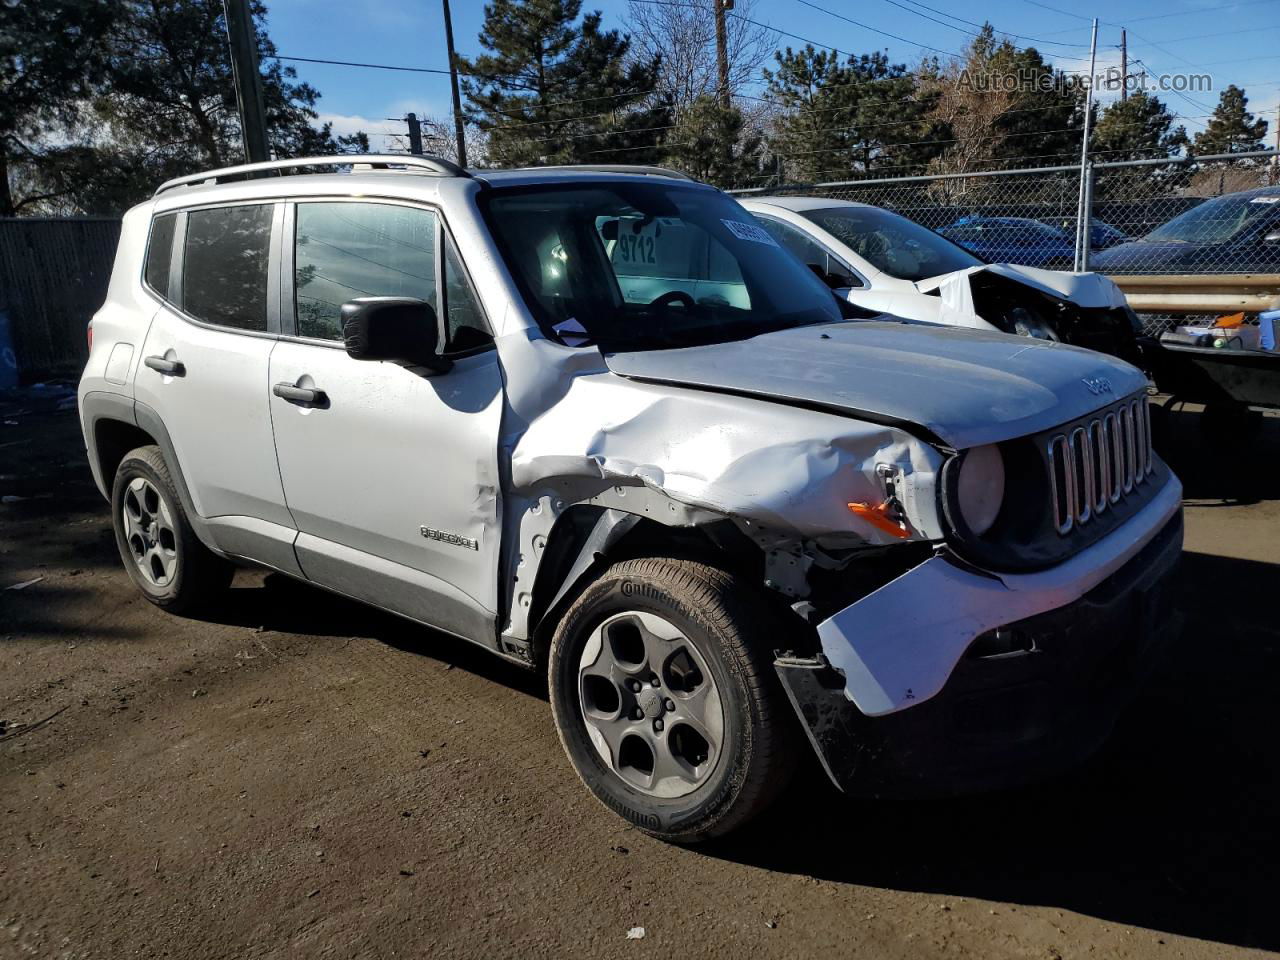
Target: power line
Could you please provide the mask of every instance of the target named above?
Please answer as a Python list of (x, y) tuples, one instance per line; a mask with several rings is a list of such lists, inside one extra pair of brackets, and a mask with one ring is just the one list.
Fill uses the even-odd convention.
[[(839, 48), (829, 43), (814, 40), (741, 15), (731, 10), (726, 14), (733, 18), (820, 48), (831, 50), (841, 55), (853, 57), (857, 55)], [(893, 39), (952, 57), (959, 57), (957, 53), (910, 40), (878, 29), (824, 9), (804, 0), (796, 1), (847, 21), (857, 26)], [(654, 6), (662, 6), (696, 10), (703, 10), (702, 6), (690, 3), (675, 2), (675, 0), (635, 0), (635, 2)]]
[[(996, 35), (1025, 40), (1035, 43), (1054, 45), (1075, 48), (1087, 47), (1088, 45), (1076, 44), (1037, 38), (998, 29), (988, 23), (979, 23), (962, 18), (912, 0), (908, 0), (914, 5), (981, 29), (990, 26)], [(884, 0), (884, 2), (930, 21), (958, 31), (972, 37), (977, 37), (981, 35), (919, 12), (895, 0)], [(1071, 57), (1063, 56), (1062, 59), (1088, 59), (1083, 57)]]
[(270, 55), (269, 58), (281, 61), (344, 66), (393, 71), (449, 75), (450, 71), (446, 69), (404, 66), (345, 61), (316, 58), (293, 57), (276, 55)]
[[(1245, 34), (1255, 34), (1261, 32), (1266, 32), (1267, 28), (1252, 27), (1243, 29), (1209, 34), (1200, 34), (1178, 38), (1165, 38), (1158, 41), (1161, 43), (1172, 43), (1185, 42)], [(1152, 41), (1145, 41), (1149, 43)]]
[(961, 57), (959, 53), (916, 42), (895, 34), (884, 31), (818, 5), (810, 0), (796, 0), (798, 3), (861, 28), (901, 42), (911, 44), (938, 53), (953, 57)]
[[(1130, 23), (1207, 13), (1218, 14), (1221, 9), (1216, 7), (1208, 8), (1204, 9), (1179, 11), (1135, 18), (1131, 18), (1126, 22)], [(1275, 0), (1248, 0), (1232, 5), (1236, 7), (1243, 7), (1275, 3)]]
[(1093, 18), (1057, 8), (1041, 2), (1038, 0), (1025, 0), (1027, 3), (1058, 14), (1091, 23)]
[[(1174, 89), (1169, 91), (1179, 96), (1199, 109), (1204, 110), (1211, 110), (1211, 107), (1192, 98), (1184, 92)], [(1155, 73), (1154, 69), (1141, 58), (1133, 58), (1132, 62), (1136, 64), (1140, 64), (1149, 71)]]

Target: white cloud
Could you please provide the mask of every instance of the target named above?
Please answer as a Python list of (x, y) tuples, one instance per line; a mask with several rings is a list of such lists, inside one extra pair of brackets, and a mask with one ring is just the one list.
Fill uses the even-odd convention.
[[(358, 132), (369, 134), (370, 149), (376, 152), (387, 150), (394, 151), (408, 149), (407, 124), (403, 121), (388, 118), (404, 117), (410, 112), (416, 112), (422, 121), (434, 120), (446, 123), (451, 115), (446, 112), (427, 113), (433, 105), (425, 99), (415, 101), (406, 99), (392, 102), (372, 116), (357, 114), (344, 114), (333, 112), (318, 112), (317, 124), (330, 123), (335, 136), (349, 135)], [(430, 129), (424, 126), (424, 137), (430, 137)]]

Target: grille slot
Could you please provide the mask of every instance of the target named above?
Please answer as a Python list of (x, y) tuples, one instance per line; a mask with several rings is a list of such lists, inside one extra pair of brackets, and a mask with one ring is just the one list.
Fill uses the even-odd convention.
[(1046, 445), (1055, 528), (1064, 536), (1130, 495), (1148, 478), (1154, 467), (1147, 397), (1143, 396), (1117, 404), (1096, 416), (1052, 435)]

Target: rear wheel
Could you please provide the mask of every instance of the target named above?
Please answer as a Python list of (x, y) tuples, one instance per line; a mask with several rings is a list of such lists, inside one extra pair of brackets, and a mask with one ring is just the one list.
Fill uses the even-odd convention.
[(790, 777), (793, 764), (793, 723), (771, 663), (778, 622), (756, 592), (726, 572), (695, 562), (650, 557), (614, 565), (570, 607), (556, 631), (549, 656), (551, 703), (562, 742), (580, 777), (595, 796), (621, 816), (652, 835), (678, 842), (695, 842), (727, 833), (764, 809)]
[(200, 608), (228, 586), (235, 568), (203, 545), (192, 530), (168, 468), (158, 447), (151, 445), (134, 449), (123, 457), (115, 476), (111, 498), (115, 538), (126, 570), (145, 597), (154, 604), (176, 613), (186, 613)]

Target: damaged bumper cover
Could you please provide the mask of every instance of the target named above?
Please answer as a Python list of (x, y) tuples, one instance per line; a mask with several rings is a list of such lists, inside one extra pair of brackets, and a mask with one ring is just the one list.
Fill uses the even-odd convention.
[(1063, 565), (1039, 573), (998, 578), (964, 569), (942, 555), (934, 557), (818, 625), (824, 658), (779, 658), (776, 670), (824, 766), (837, 785), (850, 792), (953, 792), (1000, 786), (1036, 778), (1085, 758), (1102, 744), (1153, 654), (1175, 625), (1169, 582), (1182, 546), (1181, 486), (1172, 476), (1162, 491), (1123, 527)]

